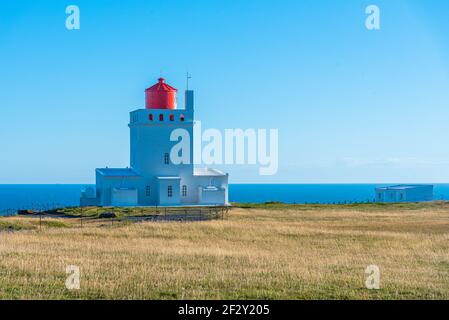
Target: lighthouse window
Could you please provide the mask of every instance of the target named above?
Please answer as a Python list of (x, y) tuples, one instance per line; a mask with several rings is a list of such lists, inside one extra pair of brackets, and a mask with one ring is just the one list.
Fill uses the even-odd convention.
[(173, 189), (171, 185), (167, 187), (169, 188), (167, 189), (168, 193), (168, 197), (172, 197), (173, 195)]
[(169, 155), (170, 154), (166, 153), (164, 155), (164, 164), (169, 164)]
[(183, 197), (187, 197), (187, 187), (188, 186), (184, 185), (182, 187), (182, 195)]
[(150, 114), (149, 116), (149, 120), (152, 121), (153, 121), (153, 114)]
[(180, 117), (180, 121), (183, 122), (184, 122), (185, 118), (184, 115), (181, 115)]
[(170, 116), (170, 121), (174, 121), (174, 116), (172, 113)]
[(159, 116), (159, 121), (164, 121), (164, 116), (165, 115), (161, 114)]
[(151, 187), (150, 186), (146, 186), (146, 195), (148, 198), (151, 194)]

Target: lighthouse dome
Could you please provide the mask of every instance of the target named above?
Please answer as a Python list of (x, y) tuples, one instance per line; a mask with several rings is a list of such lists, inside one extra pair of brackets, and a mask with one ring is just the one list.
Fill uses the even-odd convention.
[(176, 109), (177, 105), (176, 95), (177, 93), (177, 89), (165, 83), (165, 78), (159, 78), (157, 83), (149, 88), (145, 89), (146, 99), (146, 109)]

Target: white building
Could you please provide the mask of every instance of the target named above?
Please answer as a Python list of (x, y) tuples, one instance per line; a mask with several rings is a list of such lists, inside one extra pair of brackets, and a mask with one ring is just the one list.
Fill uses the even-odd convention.
[[(130, 113), (130, 154), (131, 162), (129, 168), (104, 168), (96, 169), (96, 190), (90, 189), (84, 190), (81, 195), (81, 206), (88, 206), (95, 205), (102, 206), (149, 206), (228, 205), (228, 175), (217, 170), (206, 168), (195, 168), (193, 164), (193, 144), (194, 102), (193, 91), (189, 90), (185, 91), (185, 109), (177, 109), (176, 96), (177, 90), (165, 83), (161, 77), (158, 83), (146, 90), (146, 108), (136, 110)], [(173, 164), (170, 157), (170, 151), (177, 142), (169, 141), (172, 131), (179, 128), (184, 128), (190, 135), (190, 163)]]
[(433, 190), (433, 185), (394, 185), (396, 186), (381, 187), (375, 189), (376, 195), (376, 202), (416, 202), (431, 201), (434, 199)]

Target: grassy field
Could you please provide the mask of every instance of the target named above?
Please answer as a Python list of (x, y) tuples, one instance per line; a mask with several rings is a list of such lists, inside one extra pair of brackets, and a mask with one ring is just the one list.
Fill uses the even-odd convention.
[[(328, 206), (320, 205), (237, 205), (224, 220), (193, 222), (90, 223), (80, 227), (79, 219), (45, 218), (39, 228), (39, 219), (34, 217), (18, 217), (0, 218), (0, 299), (424, 299), (449, 299), (449, 203), (383, 205), (377, 204)], [(365, 268), (371, 264), (379, 265), (381, 272), (381, 290), (365, 289)], [(66, 265), (78, 265), (81, 271), (81, 289), (71, 291), (65, 288)]]

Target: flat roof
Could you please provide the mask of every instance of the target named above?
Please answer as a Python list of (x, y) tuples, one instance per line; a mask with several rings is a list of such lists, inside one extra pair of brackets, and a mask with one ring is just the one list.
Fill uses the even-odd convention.
[(226, 176), (226, 174), (221, 171), (216, 169), (206, 168), (194, 168), (194, 176)]
[(403, 190), (420, 188), (427, 187), (433, 187), (433, 185), (392, 185), (394, 186), (379, 187), (375, 189), (378, 190)]
[(108, 177), (140, 177), (140, 176), (137, 172), (130, 168), (97, 168), (96, 171), (102, 175)]
[(162, 180), (177, 180), (181, 179), (180, 177), (176, 176), (169, 176), (165, 177), (157, 177), (157, 179)]
[(226, 190), (222, 187), (218, 186), (219, 187), (215, 186), (207, 186), (205, 187), (201, 187), (202, 191), (207, 192), (213, 192)]

